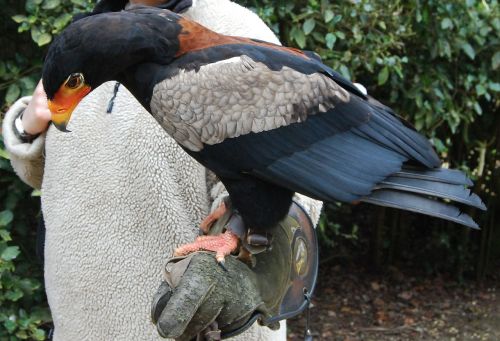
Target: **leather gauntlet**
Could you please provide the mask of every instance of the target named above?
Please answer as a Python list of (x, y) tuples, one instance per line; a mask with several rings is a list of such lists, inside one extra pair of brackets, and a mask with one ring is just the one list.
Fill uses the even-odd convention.
[[(264, 252), (254, 255), (253, 265), (242, 262), (235, 256), (226, 256), (225, 269), (218, 265), (213, 254), (205, 252), (197, 252), (185, 257), (172, 258), (168, 260), (165, 269), (165, 279), (154, 296), (151, 314), (161, 336), (183, 340), (199, 339), (215, 340), (236, 335), (244, 331), (255, 322), (273, 329), (279, 328), (279, 321), (296, 315), (306, 309), (316, 281), (318, 262), (317, 245), (314, 228), (304, 210), (294, 203), (287, 217), (270, 231), (272, 238), (271, 248)], [(232, 213), (229, 209), (224, 216), (211, 228), (211, 234), (221, 233)]]

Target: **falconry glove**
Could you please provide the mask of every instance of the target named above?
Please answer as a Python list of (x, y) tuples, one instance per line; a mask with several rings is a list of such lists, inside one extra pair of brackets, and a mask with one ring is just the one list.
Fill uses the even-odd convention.
[[(264, 252), (254, 255), (253, 265), (249, 265), (234, 256), (226, 257), (224, 268), (219, 265), (211, 253), (197, 252), (185, 257), (175, 257), (168, 260), (165, 269), (165, 279), (154, 296), (151, 314), (161, 336), (181, 340), (192, 340), (198, 336), (198, 340), (216, 340), (236, 335), (247, 329), (256, 321), (272, 329), (278, 329), (280, 320), (291, 317), (301, 312), (306, 308), (316, 280), (318, 262), (316, 241), (313, 226), (302, 208), (293, 203), (288, 216), (270, 231), (273, 235), (271, 248)], [(225, 215), (216, 222), (209, 233), (220, 233), (233, 214), (232, 210), (228, 210)]]

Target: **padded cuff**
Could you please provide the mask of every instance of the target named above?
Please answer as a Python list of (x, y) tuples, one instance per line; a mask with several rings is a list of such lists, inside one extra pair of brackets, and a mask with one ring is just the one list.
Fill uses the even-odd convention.
[(8, 110), (3, 121), (2, 130), (4, 142), (7, 150), (11, 155), (20, 159), (25, 159), (32, 160), (30, 159), (40, 158), (44, 148), (45, 138), (45, 132), (36, 138), (30, 143), (28, 143), (20, 139), (19, 134), (15, 132), (15, 120), (23, 111), (27, 106), (32, 97), (28, 96), (22, 98), (15, 102), (13, 106)]

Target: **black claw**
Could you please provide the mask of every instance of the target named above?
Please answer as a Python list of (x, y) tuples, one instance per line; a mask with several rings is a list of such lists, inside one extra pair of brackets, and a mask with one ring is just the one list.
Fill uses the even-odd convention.
[(223, 260), (224, 261), (219, 261), (217, 262), (220, 267), (226, 272), (228, 272), (228, 270), (225, 266), (225, 261)]

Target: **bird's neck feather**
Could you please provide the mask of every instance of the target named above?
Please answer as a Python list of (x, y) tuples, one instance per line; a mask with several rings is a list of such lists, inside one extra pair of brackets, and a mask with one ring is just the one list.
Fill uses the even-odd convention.
[(150, 103), (154, 86), (162, 80), (168, 77), (169, 68), (167, 66), (156, 63), (141, 63), (130, 67), (117, 75), (116, 80), (125, 86), (147, 111), (151, 113)]

